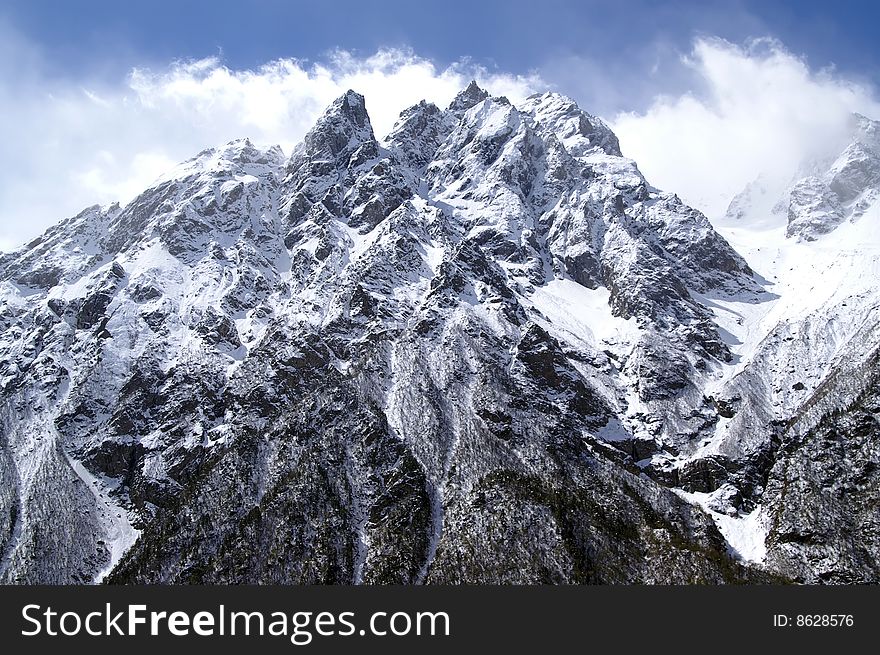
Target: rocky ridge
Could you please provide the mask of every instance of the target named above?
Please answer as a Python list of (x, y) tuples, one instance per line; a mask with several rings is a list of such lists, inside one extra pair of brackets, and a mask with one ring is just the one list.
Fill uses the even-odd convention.
[[(806, 406), (793, 400), (780, 413), (741, 401), (767, 384), (739, 367), (738, 341), (717, 308), (770, 303), (768, 285), (697, 210), (648, 184), (607, 125), (558, 93), (532, 96), (518, 107), (473, 83), (444, 110), (424, 102), (405, 110), (384, 141), (374, 136), (364, 98), (351, 90), (332, 104), (290, 156), (242, 140), (206, 151), (178, 167), (125, 207), (92, 207), (0, 260), (0, 553), (0, 578), (6, 582), (277, 583), (702, 583), (874, 579), (877, 550), (847, 554), (836, 524), (808, 539), (790, 539), (784, 512), (803, 501), (792, 495), (779, 454), (792, 450), (780, 420), (798, 421)], [(758, 540), (770, 551), (750, 557), (733, 536), (770, 505), (783, 513), (771, 529), (761, 523)], [(844, 421), (870, 421), (871, 396), (856, 390)], [(807, 555), (816, 540), (838, 555), (832, 576)], [(833, 426), (821, 411), (801, 432), (825, 440)], [(725, 427), (752, 417), (762, 426), (750, 437)], [(861, 450), (876, 458), (876, 431), (868, 424)], [(877, 488), (868, 466), (866, 504)]]

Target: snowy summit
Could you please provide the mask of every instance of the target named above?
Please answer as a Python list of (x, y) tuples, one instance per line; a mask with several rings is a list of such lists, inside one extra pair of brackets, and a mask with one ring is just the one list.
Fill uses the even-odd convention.
[(390, 134), (378, 141), (367, 110), (369, 100), (350, 90), (333, 103), (290, 155), (243, 140), (205, 151), (174, 169), (126, 206), (90, 207), (0, 261), (0, 581), (21, 583), (124, 582), (151, 583), (515, 583), (870, 582), (880, 571), (880, 534), (874, 521), (880, 486), (876, 449), (880, 339), (876, 123), (859, 117), (853, 142), (840, 157), (793, 184), (780, 200), (784, 213), (762, 212), (744, 191), (718, 232), (704, 215), (646, 181), (606, 123), (557, 93), (534, 95), (517, 107), (473, 82), (445, 110), (425, 101), (403, 111)]

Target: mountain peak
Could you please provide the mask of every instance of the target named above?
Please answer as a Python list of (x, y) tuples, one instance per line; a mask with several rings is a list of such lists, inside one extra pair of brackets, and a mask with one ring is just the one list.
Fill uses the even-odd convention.
[(858, 221), (862, 216), (873, 212), (880, 194), (880, 123), (854, 111), (848, 117), (845, 132), (827, 146), (822, 155), (814, 155), (802, 161), (792, 179), (762, 174), (732, 199), (726, 214), (726, 219), (738, 221), (740, 226), (775, 225), (785, 221), (785, 236), (798, 241), (814, 241), (846, 224)]
[(341, 114), (353, 122), (361, 128), (369, 123), (369, 118), (366, 109), (364, 96), (350, 89), (341, 96), (335, 100), (325, 112), (325, 117), (329, 114)]
[(855, 136), (855, 140), (873, 150), (880, 152), (880, 122), (876, 121), (858, 113), (853, 113), (851, 117), (852, 131)]
[(456, 95), (449, 107), (450, 110), (456, 113), (462, 113), (489, 97), (489, 93), (480, 87), (475, 80), (472, 80), (466, 88)]
[(436, 105), (422, 100), (422, 101), (402, 111), (386, 139), (389, 148), (400, 161), (417, 169), (427, 165), (442, 142), (455, 127), (456, 121), (454, 114), (441, 111)]
[(316, 161), (331, 160), (342, 166), (350, 164), (350, 159), (354, 153), (361, 151), (358, 161), (369, 159), (378, 153), (378, 147), (366, 107), (364, 97), (352, 90), (348, 90), (334, 101), (325, 111), (292, 154), (290, 160), (294, 169), (305, 161), (312, 160)]
[(617, 137), (604, 121), (586, 112), (571, 98), (555, 92), (530, 95), (520, 106), (521, 111), (531, 116), (535, 122), (543, 125), (545, 130), (549, 130), (557, 135), (571, 155), (577, 157), (596, 151), (601, 151), (614, 156), (622, 156)]

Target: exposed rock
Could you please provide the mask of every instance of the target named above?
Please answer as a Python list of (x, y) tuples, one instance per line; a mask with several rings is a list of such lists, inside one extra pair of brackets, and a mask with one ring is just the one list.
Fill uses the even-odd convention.
[[(777, 574), (807, 581), (876, 580), (876, 523), (871, 520), (876, 434), (869, 391), (839, 416), (827, 416), (820, 384), (784, 385), (789, 416), (781, 417), (765, 400), (772, 384), (749, 368), (719, 393), (706, 387), (718, 371), (734, 366), (730, 335), (719, 325), (713, 302), (747, 303), (765, 297), (762, 281), (698, 211), (649, 185), (606, 124), (556, 93), (534, 96), (517, 107), (470, 84), (445, 111), (424, 102), (405, 110), (383, 148), (373, 133), (363, 96), (349, 91), (333, 103), (288, 158), (241, 140), (198, 154), (124, 207), (90, 208), (0, 261), (0, 581), (84, 583), (102, 578), (121, 583), (710, 583), (779, 581)], [(736, 517), (761, 503), (777, 519), (769, 533), (767, 570), (734, 558), (711, 514)], [(857, 433), (848, 473), (831, 481), (842, 448), (821, 450), (840, 422)], [(831, 480), (824, 524), (808, 511), (809, 491), (791, 476)], [(700, 456), (699, 445), (723, 426), (741, 434), (725, 451)], [(845, 199), (870, 168), (842, 166), (833, 192)], [(766, 352), (811, 347), (786, 338), (781, 327)], [(812, 423), (793, 437), (782, 426), (801, 409)], [(705, 512), (678, 493), (712, 495)], [(859, 498), (854, 514), (843, 512), (846, 493)]]

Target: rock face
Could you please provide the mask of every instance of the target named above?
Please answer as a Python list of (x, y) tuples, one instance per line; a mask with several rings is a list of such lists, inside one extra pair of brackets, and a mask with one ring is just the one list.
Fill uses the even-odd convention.
[[(785, 571), (795, 579), (812, 584), (830, 583), (845, 584), (876, 582), (880, 577), (877, 554), (880, 550), (880, 423), (880, 349), (875, 345), (864, 362), (853, 363), (829, 379), (826, 385), (790, 423), (783, 432), (777, 461), (769, 473), (766, 494), (776, 509), (767, 541), (769, 566)], [(870, 328), (876, 345), (880, 327), (876, 323)], [(820, 404), (826, 404), (825, 411), (815, 409)]]
[[(743, 458), (700, 456), (698, 450), (723, 424), (747, 413), (748, 375), (736, 377), (737, 393), (708, 395), (709, 384), (737, 363), (730, 334), (717, 318), (717, 303), (760, 303), (768, 297), (765, 283), (699, 212), (648, 184), (605, 123), (556, 93), (533, 96), (517, 107), (470, 84), (445, 111), (424, 102), (407, 109), (381, 144), (373, 134), (364, 98), (350, 91), (334, 102), (288, 158), (242, 140), (198, 154), (124, 207), (90, 208), (0, 261), (0, 579), (6, 582), (277, 583), (692, 583), (765, 582), (791, 578), (834, 582), (877, 577), (876, 475), (875, 398), (860, 394), (845, 413), (784, 429), (776, 416), (750, 408), (767, 432)], [(810, 524), (809, 491), (787, 481), (802, 471), (823, 475), (816, 451), (852, 422), (861, 436), (850, 478), (836, 480), (828, 501), (856, 494), (861, 514), (830, 511)], [(758, 537), (767, 554), (751, 558), (729, 538), (730, 522), (748, 522), (756, 505), (755, 480), (760, 475), (780, 519)], [(847, 535), (859, 535), (862, 551), (846, 550)], [(795, 404), (787, 419), (802, 421)]]

